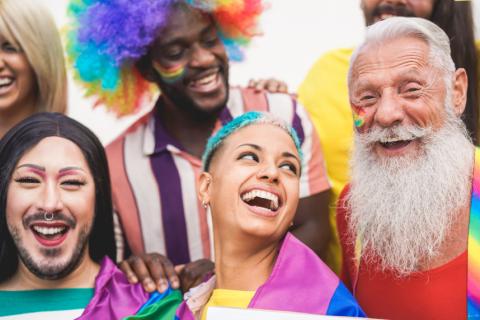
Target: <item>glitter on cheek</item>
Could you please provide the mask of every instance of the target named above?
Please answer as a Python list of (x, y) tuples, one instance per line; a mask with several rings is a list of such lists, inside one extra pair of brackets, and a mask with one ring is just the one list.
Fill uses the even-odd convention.
[(153, 64), (154, 69), (158, 72), (163, 81), (170, 84), (174, 83), (180, 80), (184, 77), (185, 73), (185, 68), (183, 64), (180, 64), (169, 68), (165, 68), (160, 65), (159, 63), (154, 61)]
[(366, 112), (363, 107), (358, 106), (352, 103), (351, 103), (353, 114), (354, 126), (358, 128), (361, 128), (365, 123), (365, 118)]

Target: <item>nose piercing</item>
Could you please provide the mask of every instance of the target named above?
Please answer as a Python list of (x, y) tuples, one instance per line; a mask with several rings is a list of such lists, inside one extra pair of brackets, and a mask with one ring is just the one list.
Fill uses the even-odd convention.
[(44, 220), (47, 221), (52, 221), (54, 217), (54, 213), (53, 212), (49, 212), (45, 211), (44, 214)]

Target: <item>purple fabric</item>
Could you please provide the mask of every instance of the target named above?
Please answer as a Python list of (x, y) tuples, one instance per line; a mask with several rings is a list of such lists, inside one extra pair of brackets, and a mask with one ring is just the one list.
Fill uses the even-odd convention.
[(305, 134), (304, 132), (302, 123), (297, 111), (297, 101), (296, 99), (292, 99), (292, 100), (294, 104), (294, 116), (292, 122), (292, 126), (295, 130), (299, 138), (301, 144), (303, 144), (303, 143), (305, 139)]
[(166, 247), (166, 253), (170, 260), (176, 265), (190, 262), (190, 255), (189, 251), (188, 240), (182, 194), (180, 176), (172, 155), (167, 149), (168, 144), (174, 146), (181, 150), (184, 150), (180, 144), (168, 134), (163, 126), (158, 111), (155, 114), (155, 154), (150, 156), (150, 161), (154, 175), (159, 187), (162, 213), (162, 223), (164, 227), (164, 239)]
[(94, 295), (82, 314), (78, 319), (84, 320), (99, 319), (121, 319), (127, 316), (135, 314), (140, 307), (148, 300), (149, 295), (145, 292), (140, 284), (133, 285), (128, 282), (125, 276), (107, 256), (102, 261), (100, 271), (95, 280), (95, 290)]
[[(331, 300), (339, 284), (339, 279), (318, 257), (313, 251), (294, 237), (291, 233), (287, 233), (282, 245), (278, 256), (271, 274), (264, 284), (258, 288), (248, 307), (254, 309), (259, 309), (276, 310), (298, 312), (325, 315), (329, 306)], [(184, 301), (177, 311), (177, 318), (184, 320), (195, 319), (185, 301)]]
[(258, 288), (248, 308), (289, 311), (319, 314), (326, 314), (329, 304), (336, 289), (339, 283), (338, 277), (320, 260), (316, 254), (292, 235), (288, 233), (285, 238), (272, 272), (265, 284)]
[(180, 143), (169, 135), (166, 131), (162, 124), (162, 121), (158, 110), (155, 110), (153, 114), (154, 114), (154, 132), (155, 146), (154, 153), (158, 153), (164, 151), (168, 152), (167, 147), (168, 145), (172, 145), (176, 147), (181, 150), (185, 150), (180, 144)]
[(232, 116), (230, 111), (228, 107), (224, 107), (219, 116), (220, 122), (221, 120), (222, 125), (224, 125), (233, 120), (233, 116)]
[(182, 264), (190, 262), (190, 258), (187, 233), (182, 194), (180, 176), (172, 155), (170, 152), (163, 152), (163, 153), (152, 155), (150, 159), (154, 175), (159, 185), (162, 213), (162, 221), (164, 228), (164, 237), (166, 246), (167, 256), (174, 265)]

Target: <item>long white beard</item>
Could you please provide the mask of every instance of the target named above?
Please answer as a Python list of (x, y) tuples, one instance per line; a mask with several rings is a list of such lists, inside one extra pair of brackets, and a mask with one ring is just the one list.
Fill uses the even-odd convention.
[[(392, 270), (401, 277), (418, 270), (419, 262), (426, 262), (439, 255), (439, 249), (454, 221), (459, 209), (464, 207), (470, 199), (471, 176), (473, 165), (473, 147), (464, 125), (456, 116), (449, 112), (445, 125), (435, 133), (428, 129), (397, 127), (385, 129), (378, 129), (366, 134), (356, 134), (355, 143), (351, 165), (351, 188), (347, 200), (347, 205), (351, 211), (350, 222), (351, 231), (359, 236), (362, 250), (362, 260), (378, 261), (380, 270)], [(377, 141), (382, 137), (406, 137), (413, 136), (422, 137), (420, 151), (414, 158), (410, 156), (380, 159), (372, 150), (373, 141)]]

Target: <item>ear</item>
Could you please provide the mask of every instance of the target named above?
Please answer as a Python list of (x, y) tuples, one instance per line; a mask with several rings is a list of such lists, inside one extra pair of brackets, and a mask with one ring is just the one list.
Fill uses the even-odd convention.
[(210, 203), (210, 199), (212, 176), (207, 172), (203, 172), (200, 174), (198, 186), (199, 185), (198, 193), (198, 197), (202, 204), (208, 204)]
[(468, 77), (466, 72), (464, 68), (460, 68), (455, 71), (454, 77), (452, 103), (454, 111), (457, 116), (461, 116), (464, 111), (466, 104), (467, 97), (468, 81)]

